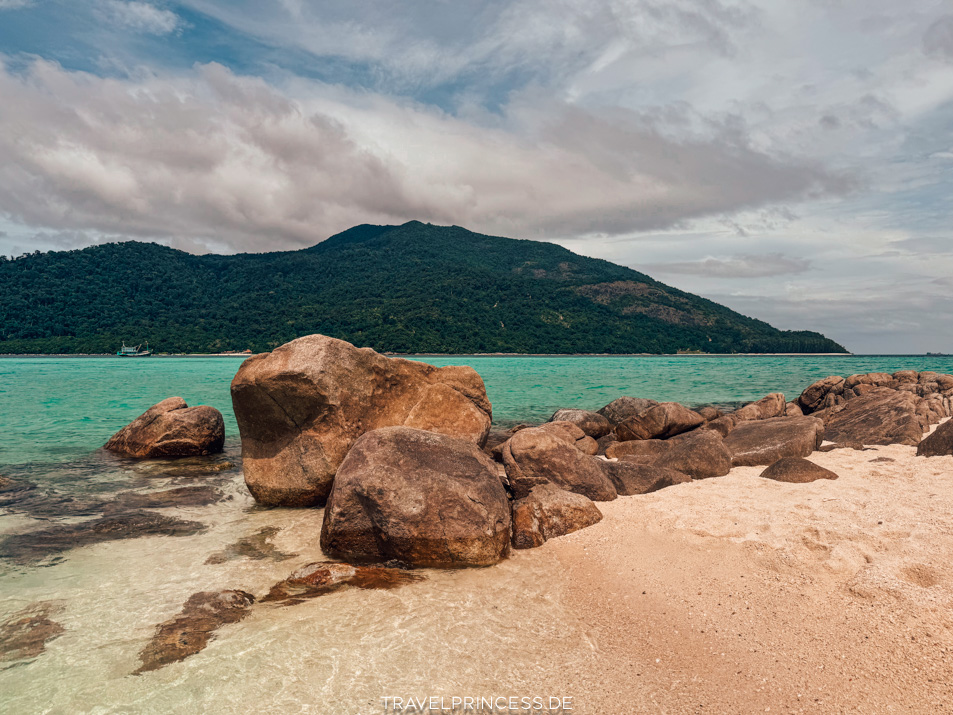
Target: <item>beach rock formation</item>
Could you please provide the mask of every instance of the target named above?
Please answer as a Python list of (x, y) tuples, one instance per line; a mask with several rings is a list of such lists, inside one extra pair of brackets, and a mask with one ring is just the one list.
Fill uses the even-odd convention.
[(825, 436), (824, 424), (821, 420), (808, 416), (800, 417), (779, 417), (739, 423), (724, 440), (726, 446), (731, 453), (732, 466), (770, 465), (784, 457), (806, 457), (819, 447)]
[(65, 633), (65, 628), (51, 618), (61, 609), (58, 605), (49, 601), (45, 601), (32, 604), (14, 613), (0, 623), (0, 664), (35, 658), (45, 652), (45, 644)]
[(41, 559), (47, 556), (83, 546), (110, 541), (148, 536), (187, 536), (203, 532), (206, 527), (198, 522), (182, 520), (148, 511), (138, 511), (108, 516), (75, 524), (63, 524), (40, 530), (6, 536), (0, 542), (0, 557), (23, 563)]
[(654, 400), (624, 396), (611, 402), (599, 410), (597, 413), (603, 416), (614, 426), (630, 418), (638, 416), (660, 403)]
[[(585, 496), (594, 501), (608, 501), (616, 498), (616, 491), (602, 465), (606, 463), (586, 451), (578, 450), (570, 428), (579, 429), (569, 423), (550, 423), (540, 427), (520, 430), (503, 447), (503, 460), (508, 481), (516, 499), (521, 499), (529, 495), (534, 486), (551, 483), (562, 488)], [(564, 424), (566, 428), (553, 427), (560, 424)]]
[(606, 448), (605, 456), (610, 459), (629, 459), (634, 461), (651, 462), (672, 449), (673, 442), (665, 440), (653, 439), (649, 440), (634, 440), (613, 443)]
[(705, 406), (694, 409), (695, 411), (707, 421), (711, 421), (719, 418), (723, 416), (722, 411), (712, 406)]
[(555, 412), (549, 422), (563, 421), (572, 423), (577, 426), (588, 436), (597, 440), (610, 433), (612, 426), (608, 419), (599, 413), (578, 409), (560, 409)]
[[(384, 562), (392, 560), (419, 567), (451, 568), (492, 565), (508, 555), (511, 530), (509, 501), (494, 462), (472, 441), (407, 427), (388, 427), (367, 432), (356, 441), (338, 470), (325, 511), (320, 544), (327, 555), (350, 562)], [(548, 435), (550, 439), (582, 456), (576, 449)]]
[(670, 440), (672, 447), (653, 462), (654, 466), (687, 474), (694, 479), (705, 479), (727, 475), (732, 467), (732, 453), (719, 434), (710, 430), (701, 430), (676, 437)]
[(203, 456), (222, 452), (224, 443), (224, 421), (220, 412), (215, 408), (203, 405), (190, 408), (182, 397), (171, 397), (156, 404), (114, 435), (105, 445), (105, 449), (122, 456), (142, 459), (153, 458)]
[(730, 414), (735, 424), (744, 421), (768, 419), (785, 415), (787, 404), (783, 394), (779, 393), (773, 393), (757, 401), (748, 404)]
[(292, 605), (348, 587), (364, 589), (391, 589), (412, 583), (422, 581), (425, 577), (407, 570), (378, 566), (361, 566), (344, 563), (326, 562), (316, 562), (298, 569), (287, 578), (274, 585), (267, 594), (261, 599), (261, 603), (269, 602), (284, 605)]
[(835, 480), (839, 478), (837, 474), (803, 458), (797, 457), (785, 457), (775, 462), (761, 473), (761, 477), (788, 483), (806, 483), (815, 481), (819, 479), (826, 479)]
[(540, 546), (547, 540), (585, 528), (601, 521), (602, 514), (593, 502), (585, 496), (567, 491), (552, 484), (541, 484), (534, 487), (527, 496), (514, 502), (512, 506), (513, 546), (517, 549), (528, 549)]
[(917, 455), (927, 457), (948, 456), (953, 455), (953, 420), (949, 420), (940, 424), (934, 432), (919, 443), (917, 450)]
[(252, 594), (239, 590), (224, 590), (213, 592), (199, 592), (189, 597), (179, 614), (157, 626), (152, 640), (139, 654), (141, 664), (134, 674), (156, 670), (166, 665), (180, 661), (203, 650), (213, 637), (214, 631), (226, 624), (235, 623), (246, 617), (255, 599)]
[(837, 376), (830, 376), (814, 383), (806, 388), (798, 398), (798, 402), (805, 414), (809, 414), (823, 408), (829, 395), (833, 397), (828, 406), (832, 406), (835, 398), (843, 393), (845, 381), (843, 377)]
[(274, 506), (322, 506), (329, 495), (334, 474), (357, 439), (366, 432), (389, 426), (402, 426), (439, 433), (483, 446), (490, 428), (491, 408), (482, 379), (469, 367), (451, 366), (440, 368), (419, 362), (382, 356), (374, 351), (319, 334), (296, 339), (268, 353), (251, 357), (243, 363), (231, 384), (233, 404), (241, 435), (245, 479), (250, 492), (259, 503)]
[(144, 493), (136, 492), (123, 492), (117, 495), (116, 500), (105, 505), (104, 512), (108, 514), (126, 512), (139, 509), (152, 509), (176, 507), (195, 507), (206, 506), (222, 500), (226, 497), (222, 491), (211, 486), (186, 486), (155, 492)]
[(678, 403), (670, 402), (659, 404), (636, 416), (628, 418), (616, 426), (616, 433), (620, 441), (650, 439), (665, 439), (694, 429), (706, 421), (702, 416)]
[(635, 461), (625, 458), (619, 461), (606, 463), (605, 468), (619, 495), (624, 496), (630, 496), (644, 494), (675, 485), (692, 481), (691, 476), (675, 470), (658, 466), (655, 464)]
[(825, 420), (825, 438), (830, 441), (846, 443), (857, 442), (867, 445), (886, 445), (893, 444), (918, 445), (922, 439), (924, 428), (917, 413), (918, 398), (914, 393), (875, 386), (868, 392), (832, 408)]

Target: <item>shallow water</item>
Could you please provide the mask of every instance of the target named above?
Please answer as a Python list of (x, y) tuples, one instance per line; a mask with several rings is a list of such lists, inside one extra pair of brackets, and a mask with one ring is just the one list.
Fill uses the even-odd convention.
[[(51, 602), (51, 618), (66, 629), (38, 657), (0, 663), (0, 712), (330, 712), (379, 713), (384, 695), (573, 695), (536, 691), (554, 675), (581, 667), (594, 646), (586, 638), (585, 615), (567, 612), (556, 576), (559, 566), (546, 549), (518, 553), (497, 567), (457, 572), (426, 571), (427, 580), (388, 591), (344, 590), (291, 607), (257, 604), (245, 620), (221, 628), (203, 652), (150, 673), (132, 675), (156, 625), (176, 615), (188, 597), (201, 590), (243, 589), (259, 597), (300, 566), (323, 559), (318, 543), (322, 510), (263, 509), (254, 505), (243, 485), (236, 427), (227, 388), (240, 360), (221, 358), (155, 358), (137, 361), (89, 358), (0, 358), (0, 474), (24, 489), (0, 491), (0, 538), (99, 518), (122, 491), (145, 493), (187, 486), (211, 486), (227, 497), (209, 506), (158, 509), (163, 515), (204, 525), (204, 531), (186, 536), (151, 536), (110, 541), (63, 551), (26, 563), (0, 558), (0, 622), (34, 603)], [(545, 419), (558, 407), (597, 408), (623, 394), (696, 404), (728, 404), (755, 399), (778, 389), (792, 397), (820, 376), (923, 368), (953, 373), (953, 358), (941, 357), (676, 357), (465, 357), (426, 359), (434, 364), (471, 364), (483, 375), (498, 424)], [(226, 418), (226, 454), (206, 459), (142, 462), (119, 459), (98, 449), (112, 433), (161, 398), (172, 395), (219, 408)], [(233, 546), (244, 539), (266, 550)]]

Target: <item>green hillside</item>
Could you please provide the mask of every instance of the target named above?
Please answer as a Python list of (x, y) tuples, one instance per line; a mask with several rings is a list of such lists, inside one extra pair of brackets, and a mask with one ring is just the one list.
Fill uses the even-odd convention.
[(146, 340), (159, 352), (265, 351), (301, 335), (323, 333), (382, 351), (452, 353), (495, 352), (532, 353), (673, 353), (681, 349), (708, 352), (845, 352), (841, 346), (817, 333), (781, 331), (710, 301), (664, 285), (639, 272), (601, 260), (582, 257), (551, 243), (484, 236), (462, 229), (411, 222), (401, 226), (357, 226), (306, 250), (258, 254), (196, 256), (155, 244), (132, 242), (102, 245), (74, 251), (30, 254), (13, 260), (0, 259), (0, 353), (113, 353), (123, 340), (132, 345)]

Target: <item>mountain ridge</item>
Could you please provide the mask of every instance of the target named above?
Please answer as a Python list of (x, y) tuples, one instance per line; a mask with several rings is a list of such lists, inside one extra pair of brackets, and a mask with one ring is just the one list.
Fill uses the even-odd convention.
[(284, 252), (196, 255), (157, 244), (131, 241), (69, 251), (29, 254), (0, 264), (0, 353), (109, 353), (123, 341), (136, 343), (146, 340), (162, 352), (265, 351), (301, 335), (319, 332), (390, 353), (627, 354), (696, 351), (711, 353), (845, 353), (844, 347), (812, 331), (781, 331), (707, 299), (670, 287), (636, 270), (598, 259), (581, 256), (553, 243), (482, 235), (458, 226), (438, 226), (414, 221), (398, 226), (357, 225), (309, 248)]

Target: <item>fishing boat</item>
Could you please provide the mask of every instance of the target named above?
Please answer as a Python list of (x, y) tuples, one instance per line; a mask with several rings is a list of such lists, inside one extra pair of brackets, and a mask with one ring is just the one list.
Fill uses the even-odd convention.
[(120, 357), (146, 357), (151, 355), (152, 353), (148, 346), (148, 342), (145, 343), (145, 349), (143, 349), (141, 344), (134, 347), (127, 347), (123, 341), (121, 349), (115, 354)]

